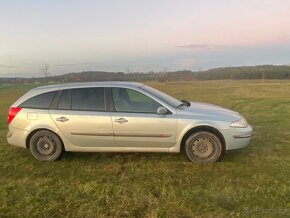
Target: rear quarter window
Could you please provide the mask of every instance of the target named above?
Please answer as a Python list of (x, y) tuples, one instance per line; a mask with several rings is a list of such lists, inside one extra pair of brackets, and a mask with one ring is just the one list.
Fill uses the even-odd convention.
[(52, 91), (54, 92), (49, 92), (37, 95), (25, 101), (21, 104), (20, 103), (19, 107), (24, 108), (41, 109), (49, 109), (53, 99), (56, 94), (56, 91)]

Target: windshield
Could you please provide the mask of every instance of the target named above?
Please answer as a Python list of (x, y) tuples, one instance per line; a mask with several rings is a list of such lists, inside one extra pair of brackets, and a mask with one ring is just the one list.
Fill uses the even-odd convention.
[(146, 91), (151, 94), (155, 96), (169, 105), (176, 108), (177, 107), (182, 103), (181, 101), (160, 91), (151, 87), (143, 85), (143, 86), (140, 87), (141, 89)]

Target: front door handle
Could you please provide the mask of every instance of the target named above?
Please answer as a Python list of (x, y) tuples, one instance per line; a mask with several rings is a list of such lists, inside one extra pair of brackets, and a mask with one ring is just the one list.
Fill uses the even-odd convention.
[(128, 122), (129, 121), (124, 118), (118, 118), (120, 119), (116, 119), (113, 121), (121, 124)]
[(65, 122), (69, 120), (68, 118), (64, 117), (60, 117), (55, 119), (57, 120), (55, 121), (64, 122)]

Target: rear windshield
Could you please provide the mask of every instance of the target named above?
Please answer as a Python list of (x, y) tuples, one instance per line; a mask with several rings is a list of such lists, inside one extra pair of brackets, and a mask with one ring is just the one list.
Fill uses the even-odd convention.
[(29, 99), (25, 101), (21, 104), (20, 103), (19, 107), (24, 108), (41, 109), (49, 109), (53, 99), (56, 93), (56, 91), (52, 91), (54, 92), (49, 92), (41, 94), (40, 94)]

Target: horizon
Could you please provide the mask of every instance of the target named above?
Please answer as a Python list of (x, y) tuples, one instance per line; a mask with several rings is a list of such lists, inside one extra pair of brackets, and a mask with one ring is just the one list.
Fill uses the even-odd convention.
[(290, 65), (290, 2), (285, 0), (277, 1), (271, 0), (237, 1), (217, 0), (209, 2), (195, 0), (169, 1), (156, 1), (136, 2), (131, 0), (117, 1), (85, 1), (75, 0), (68, 2), (55, 0), (44, 2), (24, 1), (17, 0), (12, 2), (3, 1), (0, 10), (0, 21), (1, 25), (0, 38), (0, 77), (43, 77), (42, 69), (45, 63), (49, 66), (50, 75), (60, 75), (73, 72), (92, 71), (123, 72), (153, 72), (186, 70), (197, 71), (230, 66), (282, 65)]
[[(152, 73), (157, 75), (159, 74), (178, 73), (187, 72), (196, 73), (200, 73), (217, 70), (225, 68), (247, 68), (266, 67), (290, 67), (290, 65), (273, 65), (266, 64), (264, 65), (256, 65), (232, 66), (228, 66), (220, 67), (198, 70), (194, 71), (194, 70), (183, 69), (172, 71), (157, 71), (137, 72), (139, 71), (133, 72), (113, 71), (112, 71), (93, 70), (74, 72), (68, 72), (55, 75), (48, 73), (47, 78), (50, 78), (60, 76), (65, 76), (69, 74), (79, 74), (91, 72), (94, 73), (111, 73), (115, 74), (120, 73), (127, 74), (150, 74)], [(0, 74), (0, 79), (10, 78), (13, 79), (19, 78), (28, 79), (33, 79), (33, 78), (37, 79), (44, 78), (46, 77), (45, 75), (40, 73), (40, 74), (31, 76), (28, 74), (23, 74), (20, 76), (1, 76)]]

